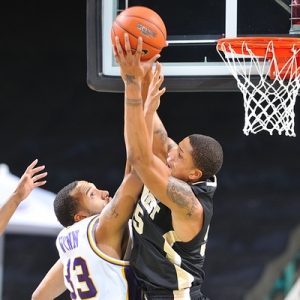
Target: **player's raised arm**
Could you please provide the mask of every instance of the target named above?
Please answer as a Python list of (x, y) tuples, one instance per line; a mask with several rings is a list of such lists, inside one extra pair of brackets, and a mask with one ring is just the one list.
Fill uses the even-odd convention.
[[(150, 125), (151, 129), (149, 130), (152, 141), (153, 146), (152, 148), (153, 154), (160, 158), (163, 162), (167, 162), (168, 151), (177, 145), (173, 140), (168, 137), (168, 134), (156, 110), (150, 109), (153, 107), (154, 97), (160, 101), (160, 97), (165, 93), (166, 89), (165, 87), (160, 89), (164, 79), (164, 77), (160, 72), (160, 75), (154, 77), (153, 71), (151, 68), (146, 74), (142, 82), (142, 97), (144, 105), (144, 114), (148, 129)], [(161, 65), (159, 65), (160, 69), (161, 71)]]
[[(156, 187), (152, 192), (162, 201), (170, 201), (166, 193), (166, 189), (168, 182), (168, 178), (170, 174), (164, 163), (153, 154), (151, 140), (148, 134), (147, 125), (144, 117), (143, 104), (141, 89), (142, 80), (146, 73), (140, 60), (142, 45), (142, 38), (138, 40), (137, 50), (133, 56), (130, 50), (129, 37), (125, 35), (125, 45), (126, 53), (124, 53), (120, 44), (116, 40), (117, 51), (115, 56), (120, 66), (121, 72), (121, 76), (124, 82), (125, 88), (125, 140), (128, 160), (133, 166), (144, 183), (150, 190), (150, 186)], [(159, 107), (159, 97), (154, 97), (151, 106)], [(158, 69), (154, 77), (159, 78), (161, 70), (158, 63)]]
[[(137, 199), (141, 192), (143, 184), (138, 175), (128, 162), (126, 164), (125, 174), (121, 184), (110, 203), (105, 207), (100, 216), (100, 221), (97, 227), (96, 232), (97, 246), (103, 251), (113, 257), (122, 257), (121, 241), (123, 240), (123, 236), (126, 231), (128, 221), (132, 215)], [(138, 84), (141, 92), (141, 86), (145, 73), (151, 69), (151, 63), (146, 63), (139, 71), (140, 82)], [(117, 52), (117, 49), (113, 47), (114, 55), (121, 57), (124, 50)], [(148, 128), (147, 135), (153, 131), (153, 126)], [(128, 70), (130, 70), (131, 62), (128, 61)], [(130, 76), (126, 75), (128, 80), (131, 80)], [(147, 94), (148, 90), (144, 92)], [(149, 82), (145, 84), (148, 85)]]
[(38, 173), (44, 170), (45, 166), (36, 167), (38, 160), (36, 159), (29, 165), (24, 173), (21, 178), (15, 190), (2, 206), (0, 209), (0, 234), (2, 234), (6, 227), (10, 219), (14, 213), (21, 202), (26, 199), (34, 188), (44, 185), (46, 182), (46, 180), (39, 181), (47, 176), (47, 172)]
[[(125, 87), (125, 140), (128, 159), (135, 169), (143, 182), (149, 189), (153, 195), (172, 210), (173, 217), (181, 224), (177, 227), (180, 228), (189, 220), (189, 227), (193, 228), (186, 236), (190, 237), (200, 230), (202, 223), (202, 208), (187, 182), (191, 176), (193, 181), (201, 178), (201, 173), (198, 169), (193, 167), (192, 160), (190, 156), (190, 148), (188, 144), (176, 150), (179, 157), (184, 149), (187, 157), (183, 159), (187, 165), (185, 171), (189, 172), (185, 174), (180, 174), (175, 178), (172, 177), (170, 171), (166, 166), (164, 162), (159, 159), (153, 154), (151, 140), (148, 135), (147, 126), (143, 113), (143, 106), (141, 90), (141, 81), (144, 75), (142, 63), (140, 61), (139, 57), (142, 47), (142, 38), (138, 40), (137, 50), (134, 55), (129, 51), (123, 52), (120, 44), (116, 43), (118, 49), (116, 58), (119, 63), (121, 70), (121, 74)], [(153, 107), (152, 112), (159, 107), (159, 98), (153, 97), (149, 107)], [(161, 73), (161, 66), (157, 63), (154, 77), (159, 80)], [(125, 34), (126, 50), (130, 49), (129, 41)]]

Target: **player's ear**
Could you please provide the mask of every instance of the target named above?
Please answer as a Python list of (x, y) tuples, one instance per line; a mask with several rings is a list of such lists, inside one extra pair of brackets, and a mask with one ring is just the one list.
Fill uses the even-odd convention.
[(83, 212), (78, 212), (74, 217), (74, 221), (77, 222), (81, 221), (82, 220), (87, 217), (87, 216), (82, 213)]
[(196, 168), (194, 169), (193, 169), (191, 173), (189, 175), (189, 179), (193, 182), (195, 182), (199, 180), (202, 176), (202, 171), (200, 169)]

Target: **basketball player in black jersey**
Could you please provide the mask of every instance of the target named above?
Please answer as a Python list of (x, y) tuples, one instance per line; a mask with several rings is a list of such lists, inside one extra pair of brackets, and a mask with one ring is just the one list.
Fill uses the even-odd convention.
[[(125, 140), (128, 160), (132, 165), (143, 182), (145, 187), (142, 195), (138, 202), (133, 216), (134, 238), (134, 244), (131, 256), (131, 265), (144, 291), (145, 299), (209, 299), (201, 293), (201, 287), (204, 277), (203, 266), (205, 255), (205, 250), (213, 208), (212, 198), (217, 186), (216, 173), (220, 170), (223, 160), (223, 153), (220, 144), (211, 137), (195, 134), (188, 136), (169, 152), (167, 160), (167, 165), (153, 154), (145, 120), (143, 114), (143, 104), (141, 90), (141, 83), (146, 73), (140, 60), (142, 53), (142, 38), (139, 38), (136, 51), (133, 55), (128, 37), (125, 33), (125, 53), (122, 48), (117, 37), (114, 55), (120, 66), (121, 76), (125, 85)], [(157, 93), (157, 97), (152, 97), (146, 104), (148, 114), (155, 114), (160, 102), (160, 95), (164, 94), (164, 89), (159, 90), (163, 80), (161, 72), (161, 65), (157, 62), (153, 79), (149, 92)]]

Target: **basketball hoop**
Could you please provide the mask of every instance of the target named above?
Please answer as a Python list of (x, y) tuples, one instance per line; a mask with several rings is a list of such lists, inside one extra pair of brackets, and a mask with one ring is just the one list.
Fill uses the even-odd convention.
[(263, 130), (267, 131), (272, 135), (274, 130), (277, 130), (280, 136), (283, 131), (286, 136), (295, 136), (294, 127), (294, 106), (300, 87), (300, 38), (278, 37), (242, 37), (238, 38), (223, 38), (217, 41), (217, 51), (227, 66), (237, 82), (237, 86), (243, 94), (245, 113), (245, 122), (243, 132), (247, 135), (251, 133), (255, 134)]

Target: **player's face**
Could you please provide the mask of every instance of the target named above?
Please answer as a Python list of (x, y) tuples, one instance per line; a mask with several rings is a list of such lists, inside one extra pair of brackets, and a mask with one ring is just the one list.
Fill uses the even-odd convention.
[(76, 187), (73, 192), (75, 197), (76, 195), (80, 200), (81, 209), (85, 211), (86, 211), (87, 214), (91, 215), (95, 215), (100, 213), (103, 209), (109, 202), (111, 199), (107, 190), (100, 190), (95, 187), (95, 185), (89, 182), (85, 181), (79, 181)]
[(191, 171), (194, 167), (191, 154), (192, 148), (189, 141), (189, 138), (187, 137), (179, 143), (177, 148), (173, 148), (168, 154), (168, 158), (167, 160), (169, 168), (170, 166), (171, 171), (171, 175), (176, 178), (180, 179), (186, 182), (189, 182), (188, 177)]

